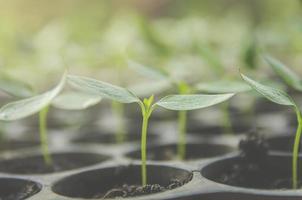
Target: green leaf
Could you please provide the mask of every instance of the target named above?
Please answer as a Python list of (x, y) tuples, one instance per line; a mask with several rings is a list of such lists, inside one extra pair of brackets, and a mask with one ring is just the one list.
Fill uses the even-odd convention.
[(171, 88), (172, 86), (171, 82), (167, 81), (168, 80), (164, 80), (162, 81), (153, 81), (151, 84), (150, 82), (146, 82), (138, 84), (131, 86), (129, 86), (129, 90), (133, 91), (137, 96), (142, 97), (150, 96), (150, 94), (158, 94), (167, 90)]
[(56, 97), (52, 102), (52, 105), (57, 108), (61, 109), (70, 110), (80, 110), (85, 109), (89, 107), (93, 106), (97, 104), (101, 101), (102, 98), (98, 96), (88, 94), (81, 92), (65, 92)]
[(32, 96), (34, 93), (32, 87), (25, 83), (7, 76), (8, 75), (2, 75), (0, 78), (0, 90), (12, 96), (17, 97), (23, 98)]
[(96, 95), (122, 103), (131, 103), (138, 102), (140, 101), (138, 97), (133, 94), (128, 90), (124, 88), (107, 83), (90, 78), (86, 77), (70, 75), (68, 75), (68, 83), (72, 86), (87, 94)]
[(285, 93), (284, 91), (271, 87), (267, 86), (255, 81), (248, 77), (243, 74), (241, 74), (242, 77), (244, 81), (245, 81), (256, 91), (262, 95), (269, 100), (276, 103), (281, 105), (294, 106), (296, 107), (296, 105), (290, 96)]
[(0, 120), (3, 120), (8, 121), (20, 119), (29, 116), (38, 112), (50, 104), (53, 99), (60, 93), (63, 88), (65, 84), (66, 78), (67, 73), (65, 72), (61, 79), (61, 80), (57, 86), (51, 90), (39, 95), (25, 99), (9, 103), (1, 108), (0, 111)]
[(218, 81), (204, 83), (200, 83), (195, 86), (195, 88), (199, 91), (211, 93), (230, 93), (234, 92), (235, 93), (244, 92), (250, 90), (251, 90), (250, 86), (244, 82), (243, 81), (231, 80), (222, 80)]
[(206, 94), (186, 95), (173, 95), (167, 96), (162, 99), (155, 104), (156, 105), (163, 107), (170, 110), (192, 110), (199, 109), (211, 106), (222, 102), (227, 100), (233, 96), (234, 94), (232, 93), (230, 94), (216, 94), (210, 95)]
[(269, 56), (265, 56), (265, 59), (278, 75), (290, 86), (297, 90), (302, 91), (302, 80), (297, 76), (295, 72), (294, 72), (289, 68), (279, 61)]
[(133, 61), (131, 60), (129, 60), (128, 63), (128, 67), (132, 69), (143, 76), (154, 79), (169, 79), (169, 74), (163, 70), (162, 70), (158, 68), (147, 66), (141, 64)]

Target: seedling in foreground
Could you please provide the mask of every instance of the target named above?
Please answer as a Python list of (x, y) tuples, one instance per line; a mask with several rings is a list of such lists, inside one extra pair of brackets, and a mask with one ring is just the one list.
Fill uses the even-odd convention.
[(290, 106), (295, 110), (298, 122), (298, 127), (296, 132), (294, 145), (293, 148), (292, 169), (292, 184), (294, 189), (297, 189), (298, 185), (298, 158), (300, 142), (302, 129), (302, 119), (301, 112), (299, 108), (292, 98), (287, 94), (284, 91), (264, 85), (242, 74), (241, 75), (244, 81), (248, 83), (251, 87), (251, 88), (269, 100), (273, 102), (281, 105)]
[(154, 102), (154, 97), (153, 95), (148, 98), (142, 100), (128, 90), (124, 88), (90, 78), (78, 76), (68, 75), (68, 82), (74, 87), (88, 94), (94, 95), (98, 95), (103, 98), (105, 98), (122, 103), (136, 103), (140, 106), (143, 120), (142, 124), (141, 135), (141, 169), (142, 185), (147, 185), (147, 168), (146, 164), (147, 156), (146, 150), (147, 142), (147, 135), (149, 118), (150, 118), (153, 111), (158, 106), (171, 110), (182, 111), (190, 110), (199, 109), (211, 106), (222, 102), (227, 100), (235, 94), (227, 94), (205, 95), (201, 94), (191, 95), (173, 95), (167, 96), (156, 102)]
[[(66, 74), (65, 72), (58, 85), (54, 88), (42, 94), (38, 95), (25, 99), (9, 103), (0, 109), (0, 120), (7, 121), (12, 121), (24, 118), (30, 116), (39, 112), (39, 122), (40, 136), (41, 148), (45, 164), (50, 165), (52, 164), (52, 159), (50, 155), (48, 146), (47, 127), (47, 115), (49, 107), (52, 103), (56, 107), (64, 109), (73, 109), (71, 110), (79, 109), (83, 109), (90, 105), (91, 103), (95, 103), (92, 98), (86, 95), (82, 95), (78, 93), (66, 93), (58, 96), (62, 90), (65, 84), (66, 80)], [(101, 100), (97, 96), (97, 101)]]
[[(160, 81), (163, 83), (163, 87), (160, 87), (161, 90), (166, 89), (170, 86), (175, 88), (180, 95), (188, 94), (192, 94), (198, 91), (216, 94), (226, 93), (241, 92), (245, 90), (249, 89), (248, 85), (239, 81), (229, 80), (211, 83), (202, 83), (195, 85), (190, 84), (184, 81), (176, 79), (172, 77), (170, 72), (165, 70), (140, 64), (133, 61), (129, 61), (128, 66), (136, 71), (141, 74), (152, 79)], [(186, 143), (187, 121), (187, 111), (182, 110), (178, 112), (178, 141), (177, 150), (179, 159), (184, 160), (186, 153)], [(224, 112), (223, 119), (223, 124), (226, 130), (225, 133), (232, 133), (232, 127), (228, 111), (228, 105), (226, 101), (222, 106)]]

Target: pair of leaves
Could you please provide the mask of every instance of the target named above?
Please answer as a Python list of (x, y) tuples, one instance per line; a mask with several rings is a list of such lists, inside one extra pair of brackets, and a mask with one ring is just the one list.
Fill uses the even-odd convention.
[(84, 109), (99, 102), (102, 98), (91, 95), (88, 95), (84, 93), (73, 92), (65, 93), (59, 95), (61, 91), (62, 91), (66, 81), (67, 73), (64, 73), (58, 85), (52, 89), (42, 94), (25, 99), (9, 103), (0, 109), (0, 120), (8, 121), (20, 119), (34, 114), (40, 111), (47, 106), (51, 104), (58, 108), (64, 109), (75, 110)]
[[(123, 103), (142, 103), (138, 97), (128, 90), (124, 88), (109, 84), (104, 82), (89, 78), (85, 77), (69, 75), (68, 78), (68, 82), (74, 87), (80, 90), (89, 94), (98, 95), (101, 97), (109, 99)], [(191, 110), (208, 107), (225, 101), (233, 96), (235, 94), (227, 94), (207, 95), (197, 94), (195, 95), (172, 95), (165, 97), (154, 104), (167, 109), (174, 110)]]
[(269, 56), (265, 56), (265, 59), (278, 75), (290, 86), (299, 91), (302, 91), (302, 80), (297, 76), (295, 72), (294, 72), (289, 68), (279, 61)]

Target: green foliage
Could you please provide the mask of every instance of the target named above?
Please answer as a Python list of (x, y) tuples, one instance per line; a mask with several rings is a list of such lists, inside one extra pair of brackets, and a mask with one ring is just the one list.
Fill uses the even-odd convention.
[(171, 95), (163, 98), (154, 104), (154, 97), (153, 95), (148, 98), (141, 100), (128, 90), (124, 88), (89, 78), (77, 76), (68, 75), (68, 81), (71, 85), (85, 93), (89, 94), (98, 95), (102, 97), (106, 98), (123, 103), (138, 103), (141, 109), (143, 121), (141, 134), (142, 136), (141, 145), (142, 179), (142, 184), (145, 185), (147, 184), (146, 152), (147, 134), (149, 118), (150, 118), (153, 111), (157, 106), (172, 110), (183, 110), (181, 111), (198, 109), (208, 107), (222, 102), (227, 100), (235, 94), (228, 94), (206, 95)]
[(262, 95), (266, 98), (275, 103), (282, 105), (292, 106), (296, 106), (294, 102), (290, 96), (283, 91), (260, 83), (242, 74), (241, 75), (242, 77), (245, 82), (249, 84), (252, 88), (252, 89), (256, 91)]
[(0, 111), (0, 120), (9, 121), (21, 119), (34, 114), (40, 111), (51, 103), (54, 98), (60, 93), (63, 88), (65, 84), (66, 77), (66, 73), (65, 72), (58, 85), (54, 88), (42, 94), (25, 99), (9, 103), (1, 108)]
[(233, 80), (218, 80), (220, 81), (216, 81), (210, 82), (200, 83), (195, 86), (196, 90), (199, 91), (211, 93), (230, 93), (234, 92), (236, 93), (243, 92), (247, 91), (251, 89), (247, 84), (241, 81)]
[(244, 81), (248, 83), (253, 89), (266, 98), (271, 101), (278, 104), (288, 106), (292, 106), (294, 109), (296, 113), (298, 123), (298, 127), (296, 132), (294, 145), (293, 147), (292, 168), (292, 184), (294, 189), (297, 189), (298, 185), (298, 161), (299, 149), (302, 131), (302, 121), (301, 112), (298, 107), (295, 103), (290, 96), (283, 91), (266, 85), (264, 85), (242, 74), (241, 75)]
[(33, 95), (34, 94), (33, 89), (31, 86), (21, 81), (15, 79), (6, 75), (1, 75), (0, 80), (0, 90), (12, 96), (16, 97), (25, 98)]
[(68, 91), (70, 92), (65, 92), (56, 97), (52, 102), (52, 106), (53, 106), (60, 109), (69, 110), (82, 110), (94, 105), (98, 104), (101, 100), (102, 98), (98, 96), (92, 95), (86, 93), (80, 92), (74, 92)]
[(235, 94), (217, 94), (213, 95), (198, 94), (194, 95), (173, 95), (167, 96), (162, 99), (155, 104), (170, 110), (192, 110), (204, 108), (223, 102), (227, 100), (233, 96)]
[(265, 59), (274, 70), (288, 85), (297, 90), (302, 91), (302, 79), (300, 79), (298, 75), (285, 65), (279, 61), (269, 56), (265, 56)]

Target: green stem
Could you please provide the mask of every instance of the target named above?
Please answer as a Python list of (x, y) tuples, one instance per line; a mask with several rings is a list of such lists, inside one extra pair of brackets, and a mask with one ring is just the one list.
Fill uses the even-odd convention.
[(293, 152), (292, 165), (292, 179), (293, 189), (297, 189), (298, 187), (298, 168), (299, 150), (300, 142), (301, 138), (302, 126), (302, 120), (301, 113), (298, 108), (295, 108), (297, 117), (298, 125), (298, 126), (295, 137)]
[(184, 160), (186, 155), (186, 137), (187, 119), (187, 111), (179, 111), (178, 114), (178, 132), (179, 136), (177, 150), (177, 154), (180, 160)]
[(147, 133), (148, 127), (149, 115), (147, 112), (144, 116), (143, 114), (142, 134), (141, 143), (141, 162), (142, 160), (141, 168), (142, 180), (142, 184), (144, 187), (147, 183), (147, 168), (146, 164), (147, 156)]
[(49, 106), (47, 106), (40, 111), (39, 116), (40, 135), (41, 150), (42, 150), (44, 161), (46, 165), (52, 165), (52, 159), (50, 155), (48, 145), (47, 128), (47, 115), (49, 110)]
[(126, 138), (126, 131), (125, 124), (123, 120), (124, 112), (124, 108), (123, 104), (122, 104), (118, 102), (113, 101), (111, 105), (112, 106), (112, 110), (118, 122), (117, 125), (117, 127), (115, 135), (115, 139), (118, 144), (119, 142), (119, 144), (124, 142)]
[(222, 104), (221, 103), (223, 114), (223, 121), (224, 133), (227, 134), (233, 134), (232, 124), (229, 111), (229, 104), (230, 103), (226, 102)]

